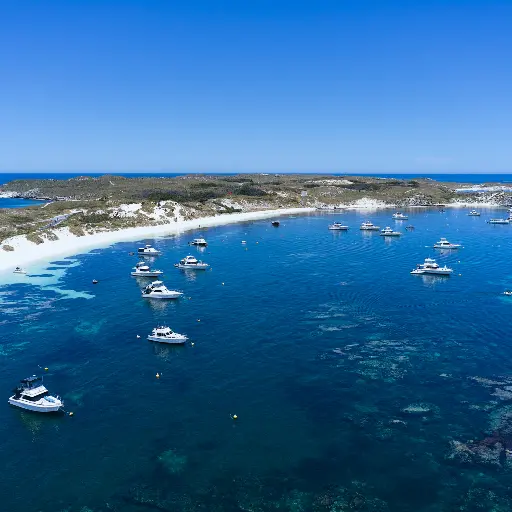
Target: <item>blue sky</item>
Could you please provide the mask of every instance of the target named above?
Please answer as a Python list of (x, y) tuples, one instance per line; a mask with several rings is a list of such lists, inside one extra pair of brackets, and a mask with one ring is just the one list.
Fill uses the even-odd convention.
[(0, 3), (0, 171), (221, 171), (414, 172), (512, 172), (512, 1), (416, 1), (240, 0), (50, 1), (8, 0)]

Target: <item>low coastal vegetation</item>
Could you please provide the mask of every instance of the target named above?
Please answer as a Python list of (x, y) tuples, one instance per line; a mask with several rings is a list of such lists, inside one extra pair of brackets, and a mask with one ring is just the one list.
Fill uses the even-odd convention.
[(352, 206), (392, 206), (399, 207), (440, 205), (462, 200), (486, 201), (490, 199), (497, 204), (510, 204), (510, 196), (500, 191), (490, 194), (464, 194), (463, 199), (456, 191), (460, 184), (439, 182), (429, 179), (392, 179), (352, 176), (251, 174), (247, 175), (187, 175), (175, 177), (127, 177), (108, 175), (97, 177), (78, 177), (67, 180), (45, 179), (15, 180), (0, 186), (0, 194), (11, 197), (44, 199), (49, 203), (18, 209), (0, 209), (0, 242), (4, 248), (10, 246), (7, 239), (16, 235), (24, 235), (36, 244), (56, 238), (55, 229), (66, 228), (73, 234), (79, 236), (94, 232), (140, 226), (163, 224), (214, 215), (293, 207)]

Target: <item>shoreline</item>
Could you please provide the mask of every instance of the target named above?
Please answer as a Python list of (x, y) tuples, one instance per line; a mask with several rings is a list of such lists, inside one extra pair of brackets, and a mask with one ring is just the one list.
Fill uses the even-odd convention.
[(67, 228), (56, 229), (59, 240), (51, 241), (47, 240), (41, 244), (36, 244), (27, 240), (24, 235), (19, 235), (3, 241), (2, 245), (11, 245), (15, 251), (7, 251), (0, 249), (0, 274), (12, 273), (16, 266), (24, 267), (31, 264), (49, 262), (59, 257), (68, 257), (89, 252), (95, 249), (105, 248), (119, 242), (136, 241), (145, 238), (170, 236), (206, 227), (213, 227), (294, 214), (312, 213), (316, 209), (303, 207), (273, 210), (264, 210), (252, 212), (226, 214), (159, 225), (153, 225), (128, 228), (115, 231), (106, 231), (80, 236), (72, 235)]
[[(170, 236), (206, 227), (213, 227), (294, 214), (319, 213), (339, 213), (357, 210), (368, 213), (387, 209), (398, 209), (396, 205), (382, 203), (374, 200), (364, 199), (357, 204), (347, 205), (339, 205), (334, 209), (327, 209), (310, 207), (288, 208), (239, 213), (225, 214), (188, 220), (179, 221), (172, 223), (127, 228), (114, 231), (102, 231), (82, 236), (73, 235), (68, 228), (57, 228), (54, 232), (59, 236), (59, 240), (52, 241), (48, 240), (41, 244), (36, 244), (27, 240), (25, 235), (18, 235), (3, 241), (1, 245), (11, 245), (15, 251), (7, 251), (0, 249), (0, 275), (12, 272), (16, 266), (24, 267), (31, 264), (49, 262), (59, 257), (68, 257), (89, 252), (95, 249), (105, 248), (119, 242), (136, 241), (146, 238)], [(403, 210), (411, 209), (444, 208), (473, 208), (500, 209), (505, 207), (490, 203), (461, 202), (440, 205), (423, 205), (402, 207)]]

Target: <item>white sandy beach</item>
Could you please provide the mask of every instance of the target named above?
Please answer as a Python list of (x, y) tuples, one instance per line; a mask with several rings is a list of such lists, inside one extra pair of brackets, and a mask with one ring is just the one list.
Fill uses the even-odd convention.
[(136, 227), (113, 231), (107, 231), (78, 237), (69, 232), (69, 228), (62, 228), (54, 230), (60, 240), (46, 241), (41, 244), (36, 244), (27, 240), (23, 235), (12, 237), (3, 241), (3, 245), (10, 245), (15, 251), (0, 251), (0, 273), (12, 272), (16, 265), (25, 268), (34, 263), (49, 262), (59, 257), (65, 257), (87, 252), (94, 249), (107, 247), (117, 242), (172, 235), (200, 228), (218, 226), (241, 222), (271, 218), (284, 215), (308, 213), (315, 211), (315, 208), (287, 208), (289, 209), (268, 210), (253, 212), (226, 214), (189, 220), (185, 220), (159, 225)]

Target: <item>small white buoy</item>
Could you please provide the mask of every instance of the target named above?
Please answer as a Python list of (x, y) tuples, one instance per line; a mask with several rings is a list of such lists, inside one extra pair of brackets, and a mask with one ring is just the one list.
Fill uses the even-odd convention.
[(202, 320), (198, 319), (197, 318), (197, 322), (200, 322)]
[(234, 414), (230, 416), (232, 417), (231, 418), (236, 421), (238, 418), (239, 417), (235, 414)]
[(136, 335), (136, 339), (137, 337), (139, 340), (140, 336), (141, 335)]
[(158, 379), (160, 378), (160, 374), (158, 372), (156, 375), (157, 380)]
[(73, 412), (69, 412), (68, 414), (69, 416), (73, 416), (75, 414)]
[(223, 281), (222, 283), (223, 287), (225, 283)]
[(193, 342), (191, 342), (191, 346), (194, 346), (196, 344)]
[(50, 369), (47, 367), (45, 367), (44, 370), (47, 371)]

